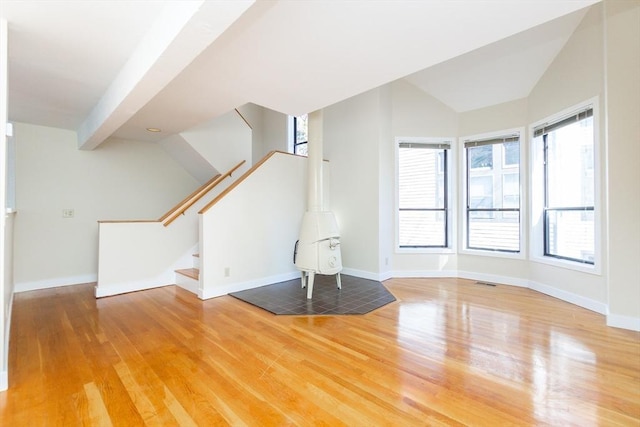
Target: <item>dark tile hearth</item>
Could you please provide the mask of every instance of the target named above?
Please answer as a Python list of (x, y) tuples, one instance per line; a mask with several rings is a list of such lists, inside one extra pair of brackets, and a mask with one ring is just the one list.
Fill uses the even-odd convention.
[(306, 289), (302, 289), (300, 279), (296, 279), (252, 289), (228, 294), (236, 298), (278, 315), (329, 315), (364, 314), (395, 301), (395, 297), (379, 282), (341, 274), (342, 289), (337, 289), (335, 276), (316, 275), (313, 291), (313, 299), (307, 300), (306, 296)]

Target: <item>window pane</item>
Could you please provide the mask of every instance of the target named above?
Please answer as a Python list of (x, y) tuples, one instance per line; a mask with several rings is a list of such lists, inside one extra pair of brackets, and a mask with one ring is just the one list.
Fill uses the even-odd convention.
[(468, 221), (468, 247), (474, 249), (484, 249), (519, 252), (520, 248), (519, 240), (520, 236), (519, 219), (519, 212), (504, 212), (494, 211), (492, 212), (469, 212)]
[(594, 219), (594, 211), (564, 210), (552, 210), (546, 212), (547, 245), (545, 254), (581, 261), (592, 264), (594, 263), (594, 232), (595, 228)]
[(520, 160), (520, 146), (519, 142), (508, 142), (503, 144), (504, 150), (504, 163), (505, 167), (514, 166), (519, 166)]
[(519, 208), (520, 205), (519, 194), (520, 189), (519, 184), (519, 173), (506, 173), (503, 175), (502, 192), (502, 199), (503, 197), (502, 206), (504, 208)]
[(296, 143), (308, 142), (308, 115), (299, 116), (295, 117), (296, 123), (296, 133), (295, 137), (296, 139)]
[(300, 143), (302, 144), (295, 145), (295, 154), (306, 156), (308, 155), (308, 147), (307, 143)]
[(399, 211), (399, 243), (400, 247), (430, 247), (442, 247), (446, 246), (445, 230), (446, 230), (445, 211)]
[[(468, 162), (467, 167), (468, 184), (467, 247), (471, 249), (480, 249), (515, 252), (520, 252), (520, 211), (519, 154), (519, 141), (515, 142), (498, 142), (487, 145), (471, 146), (466, 146)], [(516, 210), (502, 213), (501, 209), (514, 209)], [(492, 161), (488, 161), (490, 154)], [(497, 161), (493, 162), (494, 157)]]
[(438, 168), (440, 155), (444, 156), (444, 150), (440, 149), (418, 148), (406, 148), (400, 147), (399, 152), (399, 208), (404, 209), (409, 208), (413, 209), (420, 208), (444, 208), (444, 186), (444, 170)]
[(547, 207), (569, 207), (594, 206), (594, 150), (593, 116), (578, 122), (557, 129), (547, 134)]
[(468, 148), (469, 164), (470, 169), (486, 168), (493, 168), (493, 145), (485, 145), (481, 146)]
[(469, 207), (472, 209), (489, 208), (493, 208), (493, 178), (492, 174), (487, 176), (471, 176), (469, 183)]

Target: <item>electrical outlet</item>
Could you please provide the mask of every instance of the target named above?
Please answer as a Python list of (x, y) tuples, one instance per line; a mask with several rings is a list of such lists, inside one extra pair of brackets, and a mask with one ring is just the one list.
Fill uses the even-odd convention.
[(62, 214), (63, 218), (73, 218), (74, 216), (74, 209), (63, 209)]
[(224, 275), (225, 277), (229, 277), (230, 275), (230, 267), (226, 267), (224, 270)]

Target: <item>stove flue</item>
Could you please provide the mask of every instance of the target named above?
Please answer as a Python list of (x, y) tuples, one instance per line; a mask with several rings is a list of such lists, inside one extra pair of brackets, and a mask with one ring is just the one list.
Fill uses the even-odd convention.
[(308, 196), (307, 210), (304, 214), (298, 241), (296, 245), (294, 256), (294, 263), (301, 272), (301, 283), (303, 288), (307, 287), (307, 298), (311, 300), (315, 274), (336, 275), (337, 288), (341, 288), (340, 274), (342, 267), (340, 244), (340, 234), (334, 214), (324, 210), (323, 202), (324, 198), (323, 189), (323, 138), (322, 131), (323, 121), (322, 110), (308, 114)]

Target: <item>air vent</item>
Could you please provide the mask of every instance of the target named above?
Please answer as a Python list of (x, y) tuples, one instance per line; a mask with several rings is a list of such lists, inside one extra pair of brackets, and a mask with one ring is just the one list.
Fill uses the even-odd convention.
[(479, 285), (490, 286), (494, 287), (498, 285), (494, 283), (480, 281), (476, 281), (475, 284)]

